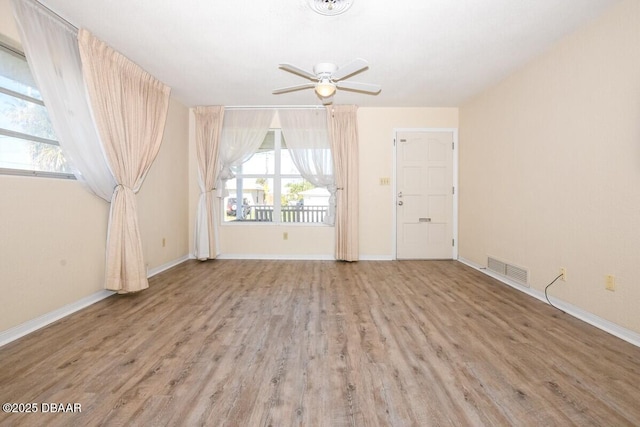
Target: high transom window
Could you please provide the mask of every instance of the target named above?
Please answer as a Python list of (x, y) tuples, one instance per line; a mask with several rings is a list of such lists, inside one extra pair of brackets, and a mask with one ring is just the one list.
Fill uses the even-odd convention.
[(329, 202), (329, 192), (325, 189), (316, 187), (303, 178), (293, 163), (280, 129), (270, 129), (260, 147), (252, 157), (240, 166), (233, 168), (235, 178), (228, 180), (226, 186), (229, 195), (223, 199), (223, 217), (225, 222), (313, 223), (322, 224)]
[(0, 173), (74, 178), (57, 140), (40, 93), (31, 74), (25, 57), (19, 52), (0, 43)]

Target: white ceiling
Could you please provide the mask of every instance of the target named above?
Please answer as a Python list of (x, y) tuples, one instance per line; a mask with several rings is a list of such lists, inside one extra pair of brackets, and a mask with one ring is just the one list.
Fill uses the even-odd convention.
[(469, 97), (494, 84), (550, 47), (553, 43), (596, 17), (619, 0), (353, 0), (353, 6), (344, 14), (332, 17), (320, 15), (311, 10), (307, 0), (280, 0), (268, 1), (246, 0), (40, 0), (47, 6), (77, 27), (84, 27), (170, 86), (175, 97), (186, 105), (319, 105), (320, 101), (311, 89), (273, 96), (270, 92), (275, 88), (309, 82), (297, 75), (278, 69), (278, 63), (288, 62), (310, 71), (317, 62), (332, 62), (342, 65), (357, 57), (365, 58), (371, 66), (368, 70), (353, 76), (350, 80), (383, 85), (378, 96), (340, 90), (335, 96), (334, 103), (376, 107), (456, 107)]

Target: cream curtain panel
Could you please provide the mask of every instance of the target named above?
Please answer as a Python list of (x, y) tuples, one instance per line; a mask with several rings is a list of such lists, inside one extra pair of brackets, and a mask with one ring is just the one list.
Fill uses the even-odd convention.
[(326, 188), (330, 193), (328, 209), (323, 220), (324, 224), (335, 225), (335, 199), (336, 191), (333, 161), (328, 133), (327, 116), (325, 109), (279, 109), (278, 113), (282, 130), (286, 140), (287, 147), (293, 162), (304, 178), (316, 187)]
[(336, 233), (336, 245), (335, 256), (337, 260), (350, 261), (357, 261), (359, 257), (359, 215), (358, 202), (359, 194), (358, 187), (359, 161), (357, 119), (357, 106), (337, 105), (327, 107), (327, 118), (334, 162), (337, 192), (335, 229)]
[(87, 98), (77, 37), (77, 29), (64, 21), (33, 0), (13, 0), (12, 4), (21, 39), (30, 67), (47, 107), (47, 111), (65, 157), (70, 163), (75, 176), (88, 190), (105, 200), (110, 201), (116, 184), (108, 165), (92, 118)]
[(138, 222), (137, 204), (135, 195), (139, 190), (149, 169), (159, 150), (168, 111), (170, 88), (159, 81), (85, 30), (80, 28), (78, 38), (85, 82), (96, 127), (102, 142), (107, 160), (117, 182), (117, 186), (112, 197), (106, 251), (106, 288), (121, 293), (137, 292), (148, 287), (147, 277)]
[(216, 185), (221, 169), (221, 164), (219, 160), (219, 152), (224, 113), (224, 106), (199, 106), (194, 109), (196, 138), (196, 148), (198, 165), (200, 194), (195, 227), (195, 257), (200, 260), (212, 259), (217, 256), (217, 242), (216, 229), (217, 223), (214, 203), (216, 199)]

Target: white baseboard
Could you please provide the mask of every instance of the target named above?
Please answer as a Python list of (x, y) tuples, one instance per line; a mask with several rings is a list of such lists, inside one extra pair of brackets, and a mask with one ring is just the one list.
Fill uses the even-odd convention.
[(266, 254), (219, 254), (216, 259), (225, 260), (315, 260), (320, 261), (335, 260), (334, 255), (313, 254), (313, 255), (286, 254), (282, 255)]
[[(218, 254), (217, 259), (226, 260), (224, 259), (233, 260), (309, 260), (330, 261), (335, 260), (335, 256), (331, 254), (327, 255), (294, 255), (250, 254)], [(364, 261), (392, 261), (394, 258), (390, 255), (366, 255), (360, 256), (359, 260)], [(192, 253), (188, 259), (196, 259)]]
[[(115, 294), (115, 292), (107, 290), (102, 290), (93, 294), (33, 319), (7, 330), (0, 332), (0, 347), (39, 329), (44, 327), (56, 321)], [(189, 259), (188, 255), (155, 268), (148, 270), (147, 277), (149, 278), (164, 271)]]
[(360, 255), (358, 260), (365, 261), (393, 261), (394, 257), (390, 255)]
[(93, 304), (114, 294), (116, 292), (105, 290), (100, 291), (67, 305), (4, 331), (0, 332), (0, 347), (39, 329), (69, 315)]
[(164, 264), (160, 266), (147, 270), (147, 278), (150, 278), (175, 266), (180, 264), (186, 261), (191, 258), (190, 255), (184, 255), (182, 257)]
[[(640, 347), (640, 334), (595, 315), (578, 307), (553, 297), (549, 297), (553, 304), (568, 314), (634, 345)], [(478, 265), (470, 261), (460, 257), (458, 261), (518, 290), (542, 301), (548, 303), (543, 292), (527, 287), (521, 285), (504, 277), (494, 273), (488, 270), (483, 266)]]

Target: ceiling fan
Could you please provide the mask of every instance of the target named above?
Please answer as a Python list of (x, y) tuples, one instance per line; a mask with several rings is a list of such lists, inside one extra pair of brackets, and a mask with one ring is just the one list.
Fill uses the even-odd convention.
[(313, 83), (308, 83), (286, 87), (274, 90), (272, 94), (278, 94), (310, 88), (314, 88), (316, 93), (325, 105), (332, 103), (334, 93), (339, 89), (375, 94), (379, 93), (382, 90), (380, 85), (349, 81), (343, 81), (348, 77), (363, 71), (368, 68), (368, 61), (358, 58), (345, 65), (340, 67), (332, 63), (318, 63), (313, 68), (313, 72), (308, 71), (291, 64), (279, 64), (279, 68), (301, 76), (313, 81)]

